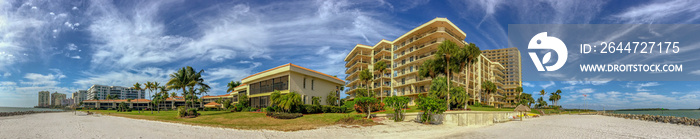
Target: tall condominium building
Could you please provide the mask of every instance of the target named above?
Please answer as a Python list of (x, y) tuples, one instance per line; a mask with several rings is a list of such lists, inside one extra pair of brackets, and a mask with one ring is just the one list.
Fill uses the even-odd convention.
[(83, 101), (86, 100), (87, 96), (87, 90), (81, 90), (77, 91), (73, 93), (72, 92), (72, 97), (74, 101), (73, 103), (78, 104)]
[(50, 92), (48, 91), (41, 91), (39, 92), (38, 93), (38, 106), (41, 107), (49, 107), (51, 104), (51, 99)]
[(512, 105), (516, 101), (515, 97), (523, 93), (516, 91), (516, 88), (522, 86), (522, 80), (521, 59), (520, 52), (517, 48), (513, 47), (511, 48), (500, 49), (490, 50), (483, 50), (482, 54), (492, 61), (497, 62), (503, 65), (505, 69), (503, 72), (505, 73), (504, 88), (503, 86), (506, 96), (506, 107), (516, 107)]
[(87, 96), (86, 100), (95, 100), (95, 98), (102, 100), (106, 99), (106, 95), (118, 96), (118, 99), (143, 99), (145, 95), (145, 90), (139, 90), (135, 89), (132, 87), (112, 86), (98, 85), (92, 85), (87, 91)]
[(274, 90), (279, 90), (283, 94), (291, 92), (296, 92), (301, 96), (303, 104), (312, 104), (312, 97), (319, 97), (322, 105), (326, 105), (326, 98), (331, 93), (337, 94), (344, 83), (342, 79), (296, 65), (289, 63), (251, 75), (242, 79), (242, 84), (234, 89), (230, 94), (234, 101), (234, 103), (238, 103), (238, 96), (242, 94), (246, 94), (250, 100), (251, 107), (266, 107), (270, 105), (270, 96)]
[[(448, 40), (455, 42), (460, 48), (465, 45), (466, 34), (451, 22), (445, 18), (436, 18), (414, 29), (394, 40), (395, 41), (382, 40), (373, 46), (359, 44), (354, 47), (345, 58), (346, 64), (346, 82), (347, 94), (354, 98), (357, 89), (367, 87), (366, 83), (359, 79), (359, 74), (361, 70), (368, 69), (372, 71), (374, 79), (368, 84), (372, 91), (377, 92), (376, 97), (399, 96), (407, 96), (411, 98), (409, 105), (414, 105), (417, 97), (422, 94), (427, 94), (432, 79), (418, 76), (418, 69), (423, 62), (428, 59), (433, 59), (438, 47), (443, 41)], [(458, 74), (451, 75), (451, 79), (456, 86), (466, 87), (470, 97), (469, 104), (480, 103), (484, 103), (494, 106), (505, 106), (504, 86), (505, 80), (504, 70), (507, 69), (497, 61), (493, 61), (481, 54), (478, 62)], [(497, 85), (498, 91), (489, 94), (481, 89), (481, 84), (486, 81), (490, 81)], [(380, 61), (384, 61), (389, 67), (382, 73), (373, 69), (373, 65)], [(469, 81), (467, 82), (466, 70), (469, 70)]]
[(64, 103), (62, 103), (65, 98), (66, 100), (66, 94), (64, 94), (55, 92), (51, 94), (51, 105), (54, 106), (60, 106)]

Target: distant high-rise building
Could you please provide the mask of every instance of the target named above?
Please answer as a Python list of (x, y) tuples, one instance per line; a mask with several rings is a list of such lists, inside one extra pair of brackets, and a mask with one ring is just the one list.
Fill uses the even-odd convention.
[(51, 94), (51, 105), (54, 106), (61, 106), (64, 99), (66, 99), (66, 94), (58, 93), (56, 92)]
[(521, 60), (520, 51), (514, 47), (510, 48), (499, 49), (489, 50), (482, 50), (482, 54), (490, 60), (494, 62), (497, 62), (503, 65), (505, 78), (503, 82), (503, 89), (505, 93), (506, 97), (506, 107), (516, 107), (510, 104), (515, 104), (516, 99), (515, 98), (523, 92), (517, 92), (515, 88), (522, 86), (522, 79)]
[(61, 105), (64, 106), (69, 106), (73, 104), (74, 104), (74, 99), (72, 98), (66, 98), (68, 99), (63, 99)]
[(41, 107), (49, 107), (49, 106), (51, 103), (51, 99), (50, 92), (48, 91), (40, 91), (38, 94), (38, 106)]
[(75, 101), (72, 103), (78, 104), (84, 100), (88, 99), (87, 98), (87, 92), (89, 91), (85, 90), (80, 90), (76, 92), (75, 91), (72, 95), (72, 99)]
[(97, 99), (101, 100), (105, 100), (107, 95), (118, 96), (118, 99), (144, 99), (145, 94), (145, 90), (139, 90), (135, 89), (132, 87), (112, 86), (98, 85), (93, 85), (87, 91), (87, 92), (86, 100), (93, 100)]

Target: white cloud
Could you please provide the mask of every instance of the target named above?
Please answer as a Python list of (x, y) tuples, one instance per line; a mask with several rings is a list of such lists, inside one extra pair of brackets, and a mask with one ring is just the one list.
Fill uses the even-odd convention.
[(77, 59), (81, 59), (81, 57), (79, 56), (73, 56), (70, 58)]
[(121, 86), (130, 87), (137, 82), (142, 83), (149, 81), (153, 82), (154, 81), (158, 82), (163, 85), (167, 82), (169, 78), (169, 74), (174, 73), (176, 70), (166, 70), (159, 68), (150, 67), (136, 70), (126, 71), (128, 70), (118, 71), (114, 71), (103, 73), (99, 73), (83, 72), (83, 74), (88, 77), (78, 79), (72, 83), (78, 85), (78, 88), (87, 89), (94, 84), (105, 85)]
[(77, 7), (73, 7), (72, 10), (78, 10), (78, 8)]
[(576, 91), (577, 93), (588, 94), (595, 92), (595, 90), (591, 88), (583, 88), (585, 89), (581, 89)]
[[(157, 17), (161, 16), (160, 9), (168, 8), (164, 2), (139, 3), (139, 6), (126, 9), (136, 12), (122, 12), (109, 3), (95, 2), (87, 9), (99, 17), (93, 19), (93, 23), (88, 29), (93, 36), (96, 43), (92, 45), (96, 50), (92, 57), (93, 67), (101, 67), (114, 65), (115, 68), (129, 68), (141, 65), (166, 63), (178, 60), (188, 60), (221, 62), (228, 59), (241, 58), (264, 58), (271, 59), (270, 53), (275, 53), (277, 57), (281, 57), (298, 54), (306, 48), (329, 46), (348, 48), (337, 44), (355, 44), (359, 42), (375, 43), (380, 39), (389, 36), (398, 36), (402, 30), (375, 19), (381, 15), (368, 11), (351, 8), (355, 3), (344, 1), (307, 1), (303, 2), (280, 2), (262, 6), (257, 5), (253, 6), (242, 4), (233, 5), (220, 11), (204, 11), (215, 14), (182, 16), (180, 20), (196, 20), (192, 34), (178, 35), (165, 34), (169, 31)], [(289, 5), (296, 7), (290, 10)], [(275, 46), (274, 51), (268, 48)], [(200, 12), (190, 12), (195, 15)]]
[[(688, 0), (673, 0), (669, 1), (665, 0), (659, 0), (646, 4), (634, 7), (631, 7), (617, 15), (612, 16), (629, 22), (636, 23), (648, 23), (661, 22), (678, 21), (671, 17), (686, 17), (680, 20), (686, 20), (687, 22), (697, 20), (699, 15), (694, 15), (700, 11), (697, 7), (700, 7), (700, 2), (696, 1)], [(688, 18), (688, 14), (693, 14), (690, 18)]]
[(549, 83), (545, 84), (541, 84), (540, 86), (544, 89), (549, 88), (547, 87), (555, 86), (555, 82), (551, 81)]
[(230, 81), (241, 81), (241, 79), (246, 77), (255, 73), (257, 73), (252, 70), (254, 69), (260, 65), (260, 63), (256, 63), (251, 66), (247, 68), (238, 68), (234, 67), (220, 68), (214, 68), (205, 70), (205, 74), (204, 79), (210, 81), (216, 81), (223, 80), (223, 81), (228, 83)]
[(700, 75), (700, 70), (694, 70), (696, 71), (691, 71), (690, 74), (699, 75)]
[(534, 87), (535, 85), (531, 83), (527, 82), (522, 82), (522, 86), (529, 87)]
[(662, 85), (657, 82), (653, 82), (639, 83), (628, 82), (625, 87), (630, 88), (636, 88), (636, 91), (640, 92), (653, 91), (645, 88), (650, 87)]
[(10, 72), (6, 72), (2, 75), (5, 77), (10, 77), (12, 74)]

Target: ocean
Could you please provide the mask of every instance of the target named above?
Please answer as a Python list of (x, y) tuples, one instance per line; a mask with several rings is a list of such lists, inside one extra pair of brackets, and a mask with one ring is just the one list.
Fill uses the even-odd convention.
[(9, 112), (26, 111), (62, 111), (64, 110), (56, 109), (40, 108), (35, 108), (19, 107), (0, 107), (0, 112)]
[(667, 116), (686, 117), (696, 119), (700, 119), (700, 110), (662, 110), (664, 111), (658, 110), (651, 110), (647, 111), (614, 111), (614, 113), (625, 114), (641, 114), (658, 115)]

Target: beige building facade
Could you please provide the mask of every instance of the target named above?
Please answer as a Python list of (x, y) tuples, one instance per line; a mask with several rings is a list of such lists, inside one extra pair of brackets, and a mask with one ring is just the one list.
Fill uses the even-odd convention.
[(235, 103), (239, 102), (238, 98), (240, 94), (246, 94), (250, 101), (252, 107), (260, 108), (270, 106), (270, 96), (274, 90), (278, 90), (283, 94), (291, 92), (296, 92), (300, 94), (304, 104), (311, 104), (312, 97), (321, 97), (320, 102), (322, 105), (326, 105), (325, 99), (329, 94), (331, 92), (338, 93), (344, 84), (343, 80), (336, 77), (332, 76), (313, 70), (289, 63), (251, 75), (242, 79), (242, 84), (236, 88), (230, 93)]
[[(354, 47), (345, 58), (346, 64), (346, 83), (347, 94), (354, 98), (357, 89), (364, 88), (368, 85), (359, 79), (359, 74), (361, 70), (368, 69), (372, 71), (374, 79), (369, 85), (372, 91), (377, 92), (376, 97), (401, 96), (407, 96), (411, 98), (409, 105), (415, 105), (415, 100), (422, 94), (427, 94), (432, 79), (428, 78), (423, 78), (418, 76), (418, 69), (423, 62), (428, 59), (433, 59), (438, 47), (443, 41), (448, 40), (456, 43), (460, 47), (464, 47), (466, 34), (451, 22), (445, 18), (435, 18), (401, 36), (393, 41), (383, 40), (372, 46), (359, 44)], [(458, 85), (466, 88), (470, 97), (469, 104), (484, 103), (494, 106), (506, 106), (506, 95), (505, 90), (506, 76), (505, 72), (507, 68), (497, 61), (491, 60), (483, 54), (479, 57), (479, 61), (467, 69), (458, 74), (451, 75), (452, 82)], [(485, 81), (491, 81), (498, 86), (498, 91), (489, 94), (481, 89), (481, 84)], [(388, 67), (382, 74), (374, 69), (373, 65), (380, 61), (384, 61)], [(469, 82), (467, 82), (466, 70), (470, 70)]]
[(51, 96), (49, 91), (41, 91), (39, 92), (38, 93), (38, 105), (36, 106), (41, 107), (49, 107), (51, 104)]

